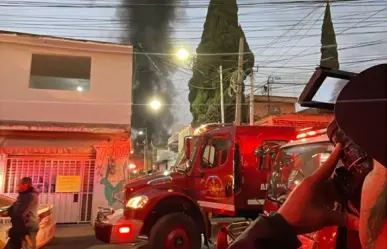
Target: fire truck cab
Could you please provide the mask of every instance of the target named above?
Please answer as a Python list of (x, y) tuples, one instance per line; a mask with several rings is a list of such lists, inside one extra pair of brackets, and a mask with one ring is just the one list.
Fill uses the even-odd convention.
[(262, 211), (267, 188), (267, 181), (270, 171), (271, 155), (275, 148), (288, 142), (296, 137), (296, 129), (291, 127), (247, 126), (219, 125), (201, 126), (192, 136), (185, 139), (184, 154), (176, 165), (173, 171), (160, 172), (130, 181), (125, 185), (124, 209), (114, 211), (107, 209), (101, 209), (95, 223), (95, 233), (97, 238), (106, 243), (140, 243), (138, 239), (145, 237), (144, 245), (154, 249), (186, 248), (199, 249), (202, 245), (202, 234), (206, 243), (211, 236), (211, 224), (209, 220), (209, 213), (230, 216), (255, 217)]

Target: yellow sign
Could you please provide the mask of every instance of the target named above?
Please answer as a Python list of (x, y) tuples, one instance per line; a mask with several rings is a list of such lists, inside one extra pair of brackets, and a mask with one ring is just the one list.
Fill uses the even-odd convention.
[(58, 175), (56, 179), (56, 188), (55, 192), (60, 193), (79, 192), (80, 192), (81, 184), (81, 177), (76, 175), (72, 176), (70, 176)]

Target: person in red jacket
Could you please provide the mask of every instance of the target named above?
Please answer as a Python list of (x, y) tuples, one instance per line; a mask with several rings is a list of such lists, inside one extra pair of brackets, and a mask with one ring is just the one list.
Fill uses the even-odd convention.
[(257, 219), (230, 245), (229, 249), (297, 249), (302, 245), (296, 235), (308, 233), (319, 230), (327, 226), (345, 226), (353, 228), (359, 228), (360, 240), (364, 249), (383, 249), (387, 248), (387, 122), (387, 64), (381, 64), (366, 70), (355, 77), (344, 87), (340, 93), (335, 106), (335, 117), (338, 127), (356, 144), (369, 154), (374, 160), (373, 169), (367, 176), (364, 182), (361, 195), (360, 219), (347, 213), (335, 211), (330, 204), (334, 201), (334, 189), (327, 183), (335, 169), (343, 149), (341, 144), (337, 144), (336, 148), (326, 162), (311, 175), (303, 180), (291, 193), (286, 201), (281, 207), (278, 212), (269, 216), (261, 216)]

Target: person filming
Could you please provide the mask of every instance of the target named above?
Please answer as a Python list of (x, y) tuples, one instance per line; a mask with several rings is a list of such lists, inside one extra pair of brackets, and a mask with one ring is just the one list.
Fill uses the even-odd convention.
[[(362, 249), (387, 249), (387, 149), (386, 145), (387, 141), (387, 64), (381, 64), (365, 70), (351, 79), (340, 92), (335, 105), (335, 119), (328, 129), (328, 135), (336, 146), (328, 160), (311, 175), (303, 180), (290, 194), (285, 202), (276, 213), (266, 216), (261, 216), (257, 219), (230, 245), (228, 249), (295, 249), (301, 246), (298, 235), (314, 232), (328, 226), (346, 227), (350, 229), (358, 230)], [(367, 154), (368, 162), (359, 157), (357, 161), (352, 161), (348, 171), (353, 174), (352, 182), (345, 185), (337, 178), (338, 162), (352, 159), (353, 155), (352, 146), (359, 148)], [(346, 189), (350, 198), (357, 196), (353, 192), (357, 190), (359, 211), (353, 212), (347, 208), (339, 210), (333, 208), (342, 189)], [(357, 168), (359, 160), (365, 162)], [(337, 187), (341, 183), (344, 188)]]

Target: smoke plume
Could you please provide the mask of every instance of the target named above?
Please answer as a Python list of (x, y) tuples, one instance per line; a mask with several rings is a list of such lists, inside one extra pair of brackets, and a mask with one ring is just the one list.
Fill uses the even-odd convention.
[[(174, 69), (168, 61), (171, 61), (171, 56), (156, 54), (154, 53), (165, 53), (170, 54), (173, 49), (171, 39), (173, 30), (172, 26), (175, 19), (177, 6), (180, 0), (123, 0), (122, 6), (117, 15), (124, 25), (125, 29), (123, 42), (132, 44), (136, 53), (134, 56), (133, 89), (132, 94), (133, 98), (132, 113), (132, 128), (137, 129), (147, 128), (148, 132), (148, 136), (155, 145), (165, 141), (168, 136), (169, 131), (173, 122), (173, 113), (171, 105), (173, 101), (174, 91), (174, 87), (171, 78)], [(153, 97), (157, 97), (163, 104), (162, 108), (156, 112), (148, 107), (147, 104)]]

